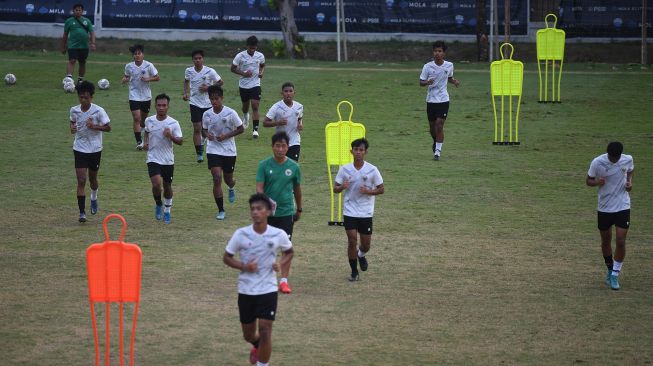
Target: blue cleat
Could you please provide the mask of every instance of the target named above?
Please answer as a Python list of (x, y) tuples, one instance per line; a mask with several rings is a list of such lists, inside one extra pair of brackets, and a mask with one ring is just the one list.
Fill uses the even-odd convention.
[(164, 224), (170, 224), (171, 220), (171, 216), (170, 212), (164, 212), (163, 216), (163, 220)]
[(91, 214), (95, 215), (97, 213), (98, 209), (98, 205), (97, 200), (91, 200), (90, 203), (90, 210)]
[(234, 188), (229, 188), (228, 191), (228, 199), (230, 203), (234, 203), (236, 199), (236, 195), (235, 190)]
[(618, 280), (618, 276), (616, 275), (610, 275), (610, 286), (612, 290), (618, 290), (620, 289), (620, 285)]
[(163, 206), (155, 205), (155, 219), (157, 220), (161, 220), (163, 215)]
[(216, 216), (216, 220), (224, 220), (226, 215), (225, 211), (219, 211), (217, 215)]
[(612, 270), (608, 270), (607, 273), (605, 280), (605, 284), (608, 286), (612, 285), (611, 284), (610, 279)]

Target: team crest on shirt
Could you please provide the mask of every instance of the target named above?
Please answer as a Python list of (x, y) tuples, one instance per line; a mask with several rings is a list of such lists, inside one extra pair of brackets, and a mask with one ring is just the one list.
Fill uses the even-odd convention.
[(622, 167), (621, 169), (622, 173), (625, 173), (627, 171), (626, 167)]
[(287, 176), (291, 176), (292, 174), (292, 170), (290, 169), (286, 169), (285, 171), (285, 175)]
[(221, 118), (222, 123), (225, 123), (226, 124), (227, 122), (227, 118), (225, 117), (226, 118)]
[(267, 242), (267, 244), (268, 248), (272, 249), (274, 245), (275, 244), (271, 241), (269, 242)]
[(367, 181), (368, 177), (369, 176), (366, 175), (362, 176), (363, 181)]

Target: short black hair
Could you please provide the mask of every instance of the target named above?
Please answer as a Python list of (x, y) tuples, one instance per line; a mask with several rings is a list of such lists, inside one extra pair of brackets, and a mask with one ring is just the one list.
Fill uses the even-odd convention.
[(133, 54), (135, 54), (137, 50), (138, 51), (144, 52), (144, 46), (141, 44), (136, 44), (130, 47), (129, 46), (129, 51)]
[(272, 209), (272, 204), (268, 196), (263, 193), (256, 193), (252, 195), (251, 195), (249, 199), (249, 202), (250, 208), (253, 203), (258, 202), (263, 202), (269, 211), (270, 210)]
[(293, 83), (291, 82), (286, 82), (284, 83), (283, 83), (282, 87), (282, 91), (287, 87), (293, 87), (291, 88), (295, 89), (295, 87)]
[(443, 51), (446, 51), (447, 49), (447, 47), (444, 41), (435, 41), (432, 46), (434, 51), (437, 48), (442, 48)]
[(364, 145), (366, 151), (369, 147), (369, 141), (364, 138), (360, 138), (351, 142), (351, 146), (353, 150), (354, 147), (360, 147), (358, 146)]
[(79, 3), (77, 3), (72, 6), (73, 11), (74, 9), (80, 7), (83, 11), (84, 9), (84, 8), (83, 4)]
[(220, 85), (214, 84), (210, 86), (209, 85), (207, 92), (208, 96), (211, 97), (215, 95), (216, 95), (219, 97), (223, 97), (223, 90)]
[(286, 144), (289, 144), (289, 137), (287, 133), (283, 131), (282, 131), (274, 134), (271, 139), (272, 141), (272, 145), (273, 145), (277, 142), (282, 141), (280, 140), (285, 140)]
[(170, 98), (167, 94), (163, 93), (159, 94), (155, 97), (155, 102), (161, 99), (166, 99), (169, 105), (170, 99)]
[(624, 148), (622, 143), (618, 141), (611, 141), (607, 146), (607, 152), (609, 156), (616, 157), (620, 157), (623, 152), (623, 148)]
[(88, 92), (92, 97), (94, 94), (95, 88), (94, 84), (86, 80), (83, 80), (77, 84), (75, 88), (76, 90), (78, 95), (80, 95), (85, 92)]
[(202, 50), (196, 50), (192, 51), (192, 52), (191, 56), (193, 59), (196, 54), (200, 54), (203, 58), (204, 56), (204, 51)]
[(247, 38), (246, 43), (249, 46), (254, 46), (258, 45), (258, 38), (255, 36), (251, 36)]

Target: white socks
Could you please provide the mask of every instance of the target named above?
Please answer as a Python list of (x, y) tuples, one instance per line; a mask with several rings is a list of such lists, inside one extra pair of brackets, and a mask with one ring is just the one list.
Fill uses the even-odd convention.
[(172, 203), (172, 198), (164, 198), (164, 212), (165, 212), (169, 213), (171, 209)]
[(243, 123), (246, 124), (248, 123), (249, 119), (249, 113), (244, 113), (243, 116)]
[(97, 189), (95, 190), (91, 190), (91, 193), (90, 198), (92, 201), (97, 200), (97, 194), (98, 190)]
[(363, 252), (359, 249), (358, 250), (358, 257), (360, 258), (365, 257), (365, 253)]
[(443, 143), (440, 143), (436, 142), (436, 148), (435, 146), (436, 152), (436, 154), (440, 152), (441, 152)]
[(263, 363), (259, 361), (257, 361), (256, 366), (267, 366), (270, 364), (268, 363)]
[(285, 278), (281, 278), (280, 281), (280, 283), (285, 283), (283, 282), (287, 283), (288, 282), (287, 278), (283, 277)]
[(623, 264), (623, 262), (614, 261), (613, 264), (612, 276), (613, 275), (618, 276), (620, 272), (621, 268)]

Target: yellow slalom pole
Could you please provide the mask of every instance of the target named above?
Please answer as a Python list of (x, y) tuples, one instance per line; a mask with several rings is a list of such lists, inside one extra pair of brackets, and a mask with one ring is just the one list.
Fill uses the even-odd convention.
[(548, 101), (548, 59), (545, 59), (545, 77), (544, 96), (544, 100), (545, 102)]
[(511, 143), (513, 142), (512, 137), (512, 94), (510, 94), (509, 97), (509, 143)]
[(492, 100), (494, 116), (494, 143), (497, 144), (498, 142), (498, 122), (496, 106), (495, 97), (496, 96), (492, 95)]
[(542, 81), (541, 68), (540, 63), (541, 63), (539, 59), (537, 61), (538, 69), (539, 87), (539, 101), (542, 102)]
[(559, 77), (558, 82), (558, 94), (557, 92), (558, 98), (557, 102), (561, 102), (560, 97), (560, 85), (562, 73), (563, 64), (563, 60), (561, 58), (560, 63)]
[(504, 116), (505, 112), (504, 101), (504, 95), (502, 95), (501, 98), (501, 137), (500, 142), (503, 143), (504, 141)]
[(517, 111), (515, 121), (515, 143), (518, 144), (519, 144), (518, 131), (518, 121), (520, 109), (521, 100), (521, 96), (520, 94), (518, 100)]
[(552, 62), (552, 102), (555, 102), (556, 99), (555, 94), (556, 90), (555, 75), (555, 59), (553, 59)]

